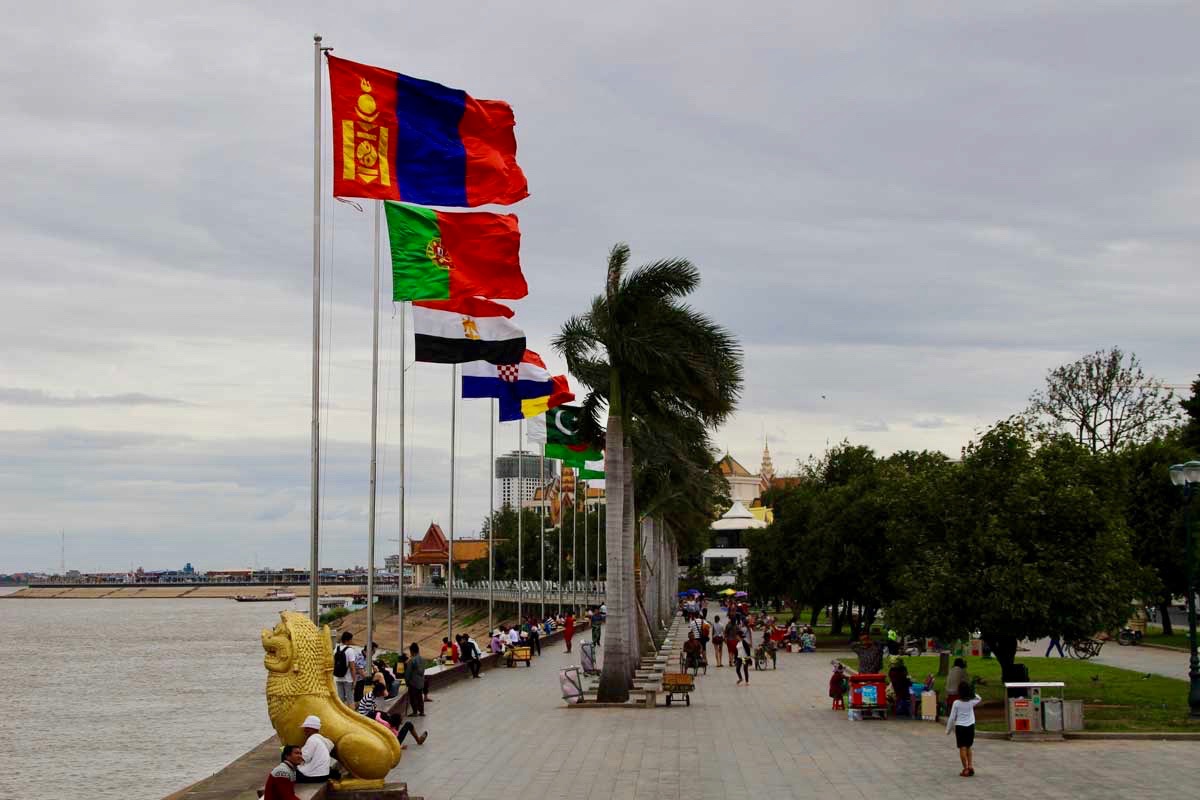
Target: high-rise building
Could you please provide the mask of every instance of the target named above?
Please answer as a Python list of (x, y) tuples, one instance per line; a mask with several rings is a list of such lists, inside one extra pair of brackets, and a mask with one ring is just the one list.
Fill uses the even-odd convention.
[(556, 460), (544, 458), (544, 468), (541, 482), (538, 477), (539, 465), (543, 463), (542, 457), (529, 451), (513, 451), (495, 459), (495, 474), (498, 484), (498, 493), (499, 507), (507, 506), (514, 507), (533, 498), (540, 485), (545, 483), (557, 476), (558, 465)]

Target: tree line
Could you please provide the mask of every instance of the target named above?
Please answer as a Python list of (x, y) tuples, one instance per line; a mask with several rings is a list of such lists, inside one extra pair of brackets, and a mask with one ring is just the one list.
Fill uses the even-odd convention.
[(979, 631), (1006, 670), (1011, 670), (1019, 639), (1057, 635), (1069, 639), (1088, 637), (1124, 624), (1137, 601), (1156, 607), (1168, 633), (1170, 598), (1186, 594), (1182, 495), (1169, 481), (1167, 466), (1200, 457), (1200, 378), (1191, 386), (1191, 396), (1180, 403), (1169, 389), (1145, 377), (1136, 358), (1113, 347), (1051, 372), (1024, 412), (994, 424), (964, 448), (958, 461), (932, 451), (904, 451), (884, 457), (864, 446), (844, 442), (800, 467), (802, 480), (793, 488), (768, 492), (763, 503), (774, 507), (774, 524), (748, 535), (750, 591), (757, 597), (776, 599), (795, 608), (830, 609), (835, 632), (856, 634), (882, 614), (889, 626), (911, 634), (951, 640)]

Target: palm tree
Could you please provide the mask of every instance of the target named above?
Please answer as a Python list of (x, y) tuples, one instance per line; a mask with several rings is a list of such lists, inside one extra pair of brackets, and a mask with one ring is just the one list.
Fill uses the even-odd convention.
[(598, 698), (602, 702), (623, 702), (628, 698), (637, 661), (633, 652), (636, 611), (633, 581), (635, 516), (633, 426), (664, 426), (690, 419), (709, 427), (720, 423), (732, 413), (742, 384), (741, 350), (733, 336), (714, 322), (680, 301), (699, 285), (699, 271), (685, 259), (667, 259), (651, 263), (625, 274), (631, 252), (626, 244), (616, 244), (609, 253), (605, 293), (594, 298), (587, 313), (567, 319), (553, 345), (566, 359), (571, 373), (591, 391), (582, 406), (595, 425), (602, 405), (607, 405), (607, 515), (606, 526), (608, 626)]

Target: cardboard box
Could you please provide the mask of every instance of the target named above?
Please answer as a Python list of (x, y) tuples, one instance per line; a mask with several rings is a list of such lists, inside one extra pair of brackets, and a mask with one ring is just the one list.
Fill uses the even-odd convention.
[(922, 692), (920, 703), (920, 719), (925, 720), (937, 721), (937, 696), (935, 692), (931, 691)]

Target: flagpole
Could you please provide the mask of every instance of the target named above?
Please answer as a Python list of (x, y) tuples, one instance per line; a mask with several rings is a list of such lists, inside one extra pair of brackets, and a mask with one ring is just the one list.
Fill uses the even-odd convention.
[(368, 525), (367, 619), (367, 631), (365, 647), (367, 664), (373, 664), (375, 577), (376, 504), (378, 392), (380, 264), (380, 222), (382, 202), (376, 200), (373, 224), (373, 324), (371, 418), (370, 431), (370, 463)]
[(562, 612), (564, 586), (563, 585), (563, 552), (562, 548), (563, 542), (563, 527), (565, 520), (563, 513), (563, 499), (564, 495), (562, 477), (562, 463), (560, 460), (559, 465), (559, 514), (558, 537), (558, 572), (557, 576), (558, 588), (558, 615), (561, 616)]
[(518, 576), (518, 623), (523, 618), (523, 571), (522, 567), (523, 557), (522, 549), (523, 543), (523, 500), (524, 426), (523, 416), (518, 422), (518, 479), (517, 502), (518, 530), (518, 562), (517, 566)]
[(452, 364), (450, 397), (451, 403), (450, 488), (449, 520), (448, 571), (446, 582), (447, 591), (448, 637), (453, 641), (453, 563), (455, 492), (456, 429), (457, 425), (457, 364)]
[(313, 159), (314, 174), (313, 193), (313, 332), (311, 441), (311, 480), (309, 613), (314, 624), (319, 623), (319, 465), (319, 409), (320, 347), (321, 256), (321, 71), (322, 37), (314, 34), (314, 136)]
[(591, 592), (589, 580), (588, 543), (588, 520), (587, 497), (587, 489), (585, 485), (584, 490), (584, 557), (583, 561), (584, 567), (584, 606), (590, 604), (590, 596)]
[(400, 401), (399, 434), (400, 451), (399, 458), (399, 569), (397, 593), (398, 639), (397, 652), (404, 653), (404, 586), (403, 582), (405, 563), (405, 443), (406, 398), (405, 393), (406, 365), (406, 301), (400, 301), (400, 367), (399, 390)]
[(545, 517), (547, 493), (544, 469), (544, 445), (539, 456), (539, 483), (541, 487), (540, 522), (540, 555), (539, 559), (540, 565), (540, 579), (539, 583), (540, 599), (540, 619), (545, 619), (545, 601), (546, 597), (545, 586)]
[(488, 552), (489, 556), (488, 575), (488, 629), (489, 635), (494, 629), (494, 563), (495, 529), (494, 487), (495, 475), (495, 439), (496, 399), (491, 399), (490, 404), (489, 429), (489, 514), (488, 523), (489, 537)]
[(572, 520), (573, 524), (572, 537), (572, 592), (571, 607), (578, 611), (578, 592), (577, 569), (578, 556), (577, 549), (577, 539), (578, 495), (580, 478), (576, 469), (575, 471), (572, 501)]

